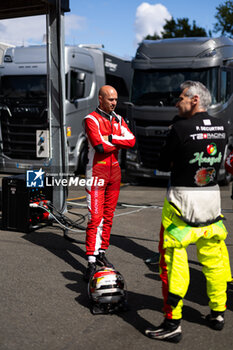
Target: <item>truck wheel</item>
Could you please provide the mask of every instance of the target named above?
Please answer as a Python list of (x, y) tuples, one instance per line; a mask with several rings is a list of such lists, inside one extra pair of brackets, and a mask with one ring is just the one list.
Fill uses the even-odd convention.
[(226, 171), (225, 172), (224, 177), (223, 179), (219, 181), (219, 185), (221, 186), (225, 186), (229, 185), (232, 180), (232, 175)]
[(87, 141), (83, 142), (80, 149), (80, 153), (78, 163), (77, 169), (76, 169), (75, 173), (76, 177), (78, 175), (84, 175), (86, 170), (87, 161), (88, 159), (87, 155), (88, 151)]

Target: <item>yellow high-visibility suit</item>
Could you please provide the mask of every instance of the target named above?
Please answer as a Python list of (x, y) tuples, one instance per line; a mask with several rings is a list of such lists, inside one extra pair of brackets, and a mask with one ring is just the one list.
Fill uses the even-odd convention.
[(199, 261), (203, 266), (203, 272), (206, 278), (207, 284), (207, 294), (209, 298), (209, 306), (211, 310), (223, 312), (226, 308), (226, 298), (227, 282), (232, 280), (229, 258), (228, 252), (224, 241), (227, 236), (227, 232), (222, 220), (216, 222), (204, 227), (194, 227), (190, 226), (181, 219), (179, 211), (165, 199), (162, 215), (162, 220), (159, 249), (160, 253), (160, 275), (162, 282), (162, 289), (164, 300), (164, 313), (166, 318), (171, 319), (182, 319), (182, 313), (183, 299), (187, 291), (189, 284), (189, 269), (186, 248), (190, 243), (195, 243), (197, 248), (197, 256)]

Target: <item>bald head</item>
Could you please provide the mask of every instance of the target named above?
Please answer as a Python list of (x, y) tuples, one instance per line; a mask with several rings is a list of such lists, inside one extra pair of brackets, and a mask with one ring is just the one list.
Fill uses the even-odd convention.
[(103, 96), (113, 93), (117, 94), (117, 92), (112, 86), (108, 85), (105, 85), (101, 87), (99, 91), (99, 96)]
[(99, 91), (99, 108), (108, 114), (115, 110), (117, 104), (118, 96), (117, 92), (112, 86), (108, 85), (105, 85), (101, 87)]

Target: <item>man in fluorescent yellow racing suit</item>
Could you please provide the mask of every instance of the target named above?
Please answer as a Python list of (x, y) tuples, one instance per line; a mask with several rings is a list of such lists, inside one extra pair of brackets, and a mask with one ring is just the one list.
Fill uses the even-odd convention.
[(209, 116), (206, 111), (211, 102), (211, 96), (208, 90), (202, 83), (194, 81), (187, 81), (180, 85), (182, 91), (176, 106), (179, 111), (179, 118), (172, 126), (165, 145), (161, 152), (159, 170), (171, 171), (170, 188), (169, 186), (163, 208), (159, 247), (160, 255), (160, 275), (162, 282), (162, 289), (164, 301), (164, 310), (165, 320), (160, 326), (153, 329), (146, 329), (145, 334), (154, 339), (179, 342), (182, 336), (181, 324), (183, 300), (189, 285), (189, 269), (186, 248), (190, 243), (195, 243), (197, 248), (197, 256), (199, 261), (203, 266), (203, 270), (207, 283), (207, 293), (209, 300), (210, 313), (206, 318), (208, 325), (215, 330), (221, 330), (224, 325), (224, 312), (226, 308), (226, 297), (227, 282), (232, 280), (228, 252), (224, 241), (228, 235), (222, 220), (220, 192), (217, 182), (218, 173), (223, 159), (227, 141), (227, 134), (226, 127), (222, 120)]

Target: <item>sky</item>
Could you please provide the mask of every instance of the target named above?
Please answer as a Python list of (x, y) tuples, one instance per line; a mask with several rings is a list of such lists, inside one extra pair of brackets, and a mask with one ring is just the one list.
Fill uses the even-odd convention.
[[(139, 42), (148, 34), (153, 35), (156, 31), (159, 35), (167, 18), (169, 20), (173, 17), (174, 19), (187, 17), (191, 25), (195, 19), (197, 25), (203, 27), (207, 31), (212, 30), (216, 21), (215, 16), (217, 12), (216, 7), (225, 2), (220, 0), (196, 0), (191, 2), (186, 0), (143, 1), (139, 0), (69, 0), (70, 12), (65, 13), (65, 42), (70, 45), (87, 44), (103, 44), (105, 50), (109, 52), (125, 58), (130, 58), (134, 56)], [(0, 20), (0, 42), (16, 45), (43, 44), (43, 38), (46, 31), (45, 16), (36, 16), (14, 19)], [(213, 34), (213, 36), (218, 36), (218, 34)]]

